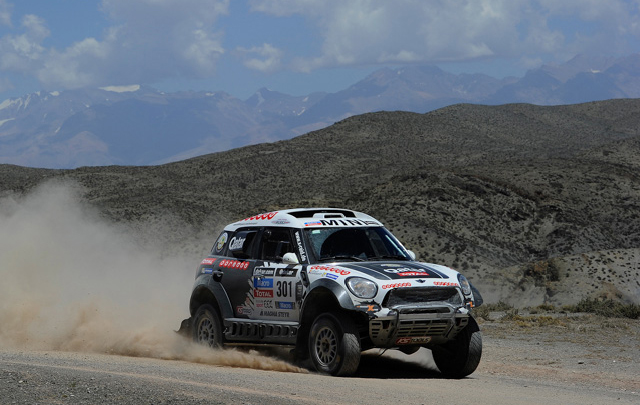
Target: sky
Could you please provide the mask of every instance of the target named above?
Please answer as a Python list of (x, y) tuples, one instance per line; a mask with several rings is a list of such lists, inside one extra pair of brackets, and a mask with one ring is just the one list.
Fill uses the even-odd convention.
[(335, 92), (348, 87), (380, 68), (419, 64), (436, 65), (451, 73), (484, 73), (494, 77), (523, 76), (526, 71), (550, 63), (563, 63), (578, 54), (601, 56), (621, 56), (640, 52), (640, 0), (0, 0), (0, 100), (39, 91), (58, 91), (86, 87), (122, 86), (139, 84), (170, 92), (183, 90), (224, 91), (243, 100), (262, 87), (298, 96), (318, 91)]

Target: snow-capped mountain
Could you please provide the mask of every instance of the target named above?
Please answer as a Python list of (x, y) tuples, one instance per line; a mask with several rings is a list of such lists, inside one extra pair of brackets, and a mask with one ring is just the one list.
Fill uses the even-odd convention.
[(499, 104), (520, 102), (543, 105), (576, 103), (616, 98), (640, 98), (640, 53), (619, 59), (579, 56), (562, 65), (546, 65), (530, 71), (522, 78), (497, 79), (483, 74), (452, 74), (433, 66), (410, 66), (380, 69), (346, 89), (333, 93), (316, 93), (304, 96), (292, 96), (262, 88), (245, 101), (223, 92), (186, 92), (165, 93), (143, 86), (111, 87), (30, 94), (20, 98), (10, 99), (0, 102), (0, 162), (34, 167), (71, 168), (86, 165), (145, 165), (162, 163), (251, 144), (286, 139), (325, 127), (349, 116), (381, 110), (402, 110), (422, 113), (455, 103)]

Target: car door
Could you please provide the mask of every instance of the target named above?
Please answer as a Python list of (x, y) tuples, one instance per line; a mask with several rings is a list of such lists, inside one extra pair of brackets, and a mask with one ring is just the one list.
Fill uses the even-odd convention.
[(252, 319), (289, 322), (298, 321), (301, 302), (305, 291), (300, 276), (302, 269), (302, 264), (291, 264), (283, 263), (283, 256), (287, 253), (295, 253), (300, 261), (300, 253), (291, 229), (279, 227), (263, 229), (257, 249), (258, 260), (253, 270), (251, 288), (246, 297), (247, 304), (241, 311)]
[(214, 276), (219, 278), (227, 294), (234, 311), (234, 316), (245, 316), (250, 315), (242, 312), (242, 308), (246, 303), (246, 295), (251, 286), (253, 272), (256, 265), (256, 258), (255, 254), (256, 242), (259, 233), (259, 229), (250, 229), (246, 228), (237, 230), (228, 238), (227, 247), (224, 255), (215, 262)]

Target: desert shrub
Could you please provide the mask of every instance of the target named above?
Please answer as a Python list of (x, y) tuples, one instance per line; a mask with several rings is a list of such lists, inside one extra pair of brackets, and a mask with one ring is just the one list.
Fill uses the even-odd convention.
[(524, 271), (524, 275), (528, 277), (532, 277), (537, 283), (552, 281), (558, 281), (560, 277), (560, 270), (556, 267), (554, 263), (550, 261), (539, 261), (541, 262), (530, 263), (525, 266)]
[(477, 318), (481, 318), (487, 321), (491, 321), (492, 320), (490, 316), (490, 312), (513, 311), (518, 312), (518, 310), (511, 305), (502, 301), (495, 303), (486, 303), (480, 306), (472, 309), (473, 315)]
[(514, 309), (507, 312), (500, 320), (502, 322), (511, 322), (520, 327), (533, 327), (556, 326), (567, 327), (566, 323), (564, 319), (557, 317), (549, 316), (523, 315), (519, 314), (517, 309)]
[(486, 305), (481, 305), (481, 306), (474, 308), (473, 308), (472, 312), (475, 317), (483, 319), (487, 321), (491, 321), (492, 320), (490, 316), (490, 308)]
[(510, 307), (512, 308), (508, 310), (506, 310), (504, 316), (500, 319), (508, 321), (510, 320), (513, 321), (517, 321), (521, 320), (522, 316), (519, 313), (519, 309), (514, 307)]
[(554, 305), (546, 303), (545, 303), (529, 309), (531, 314), (536, 314), (542, 312), (555, 312), (556, 309)]
[(585, 298), (574, 305), (566, 306), (563, 308), (569, 312), (580, 312), (591, 313), (607, 317), (638, 319), (640, 318), (640, 305), (634, 304), (625, 304), (609, 299), (604, 300)]
[(487, 308), (490, 311), (504, 311), (513, 310), (514, 306), (503, 301), (498, 301), (497, 303), (493, 303), (483, 304), (483, 307)]

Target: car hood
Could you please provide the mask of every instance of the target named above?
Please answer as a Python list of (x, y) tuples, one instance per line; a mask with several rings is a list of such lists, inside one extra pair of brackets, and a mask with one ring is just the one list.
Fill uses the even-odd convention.
[(391, 280), (414, 279), (449, 280), (457, 282), (457, 278), (458, 272), (445, 266), (435, 264), (410, 261), (377, 261), (373, 262), (337, 263), (312, 265), (308, 268), (311, 270), (321, 270), (330, 271), (342, 269), (342, 275), (347, 272), (350, 276), (357, 272), (382, 281)]

